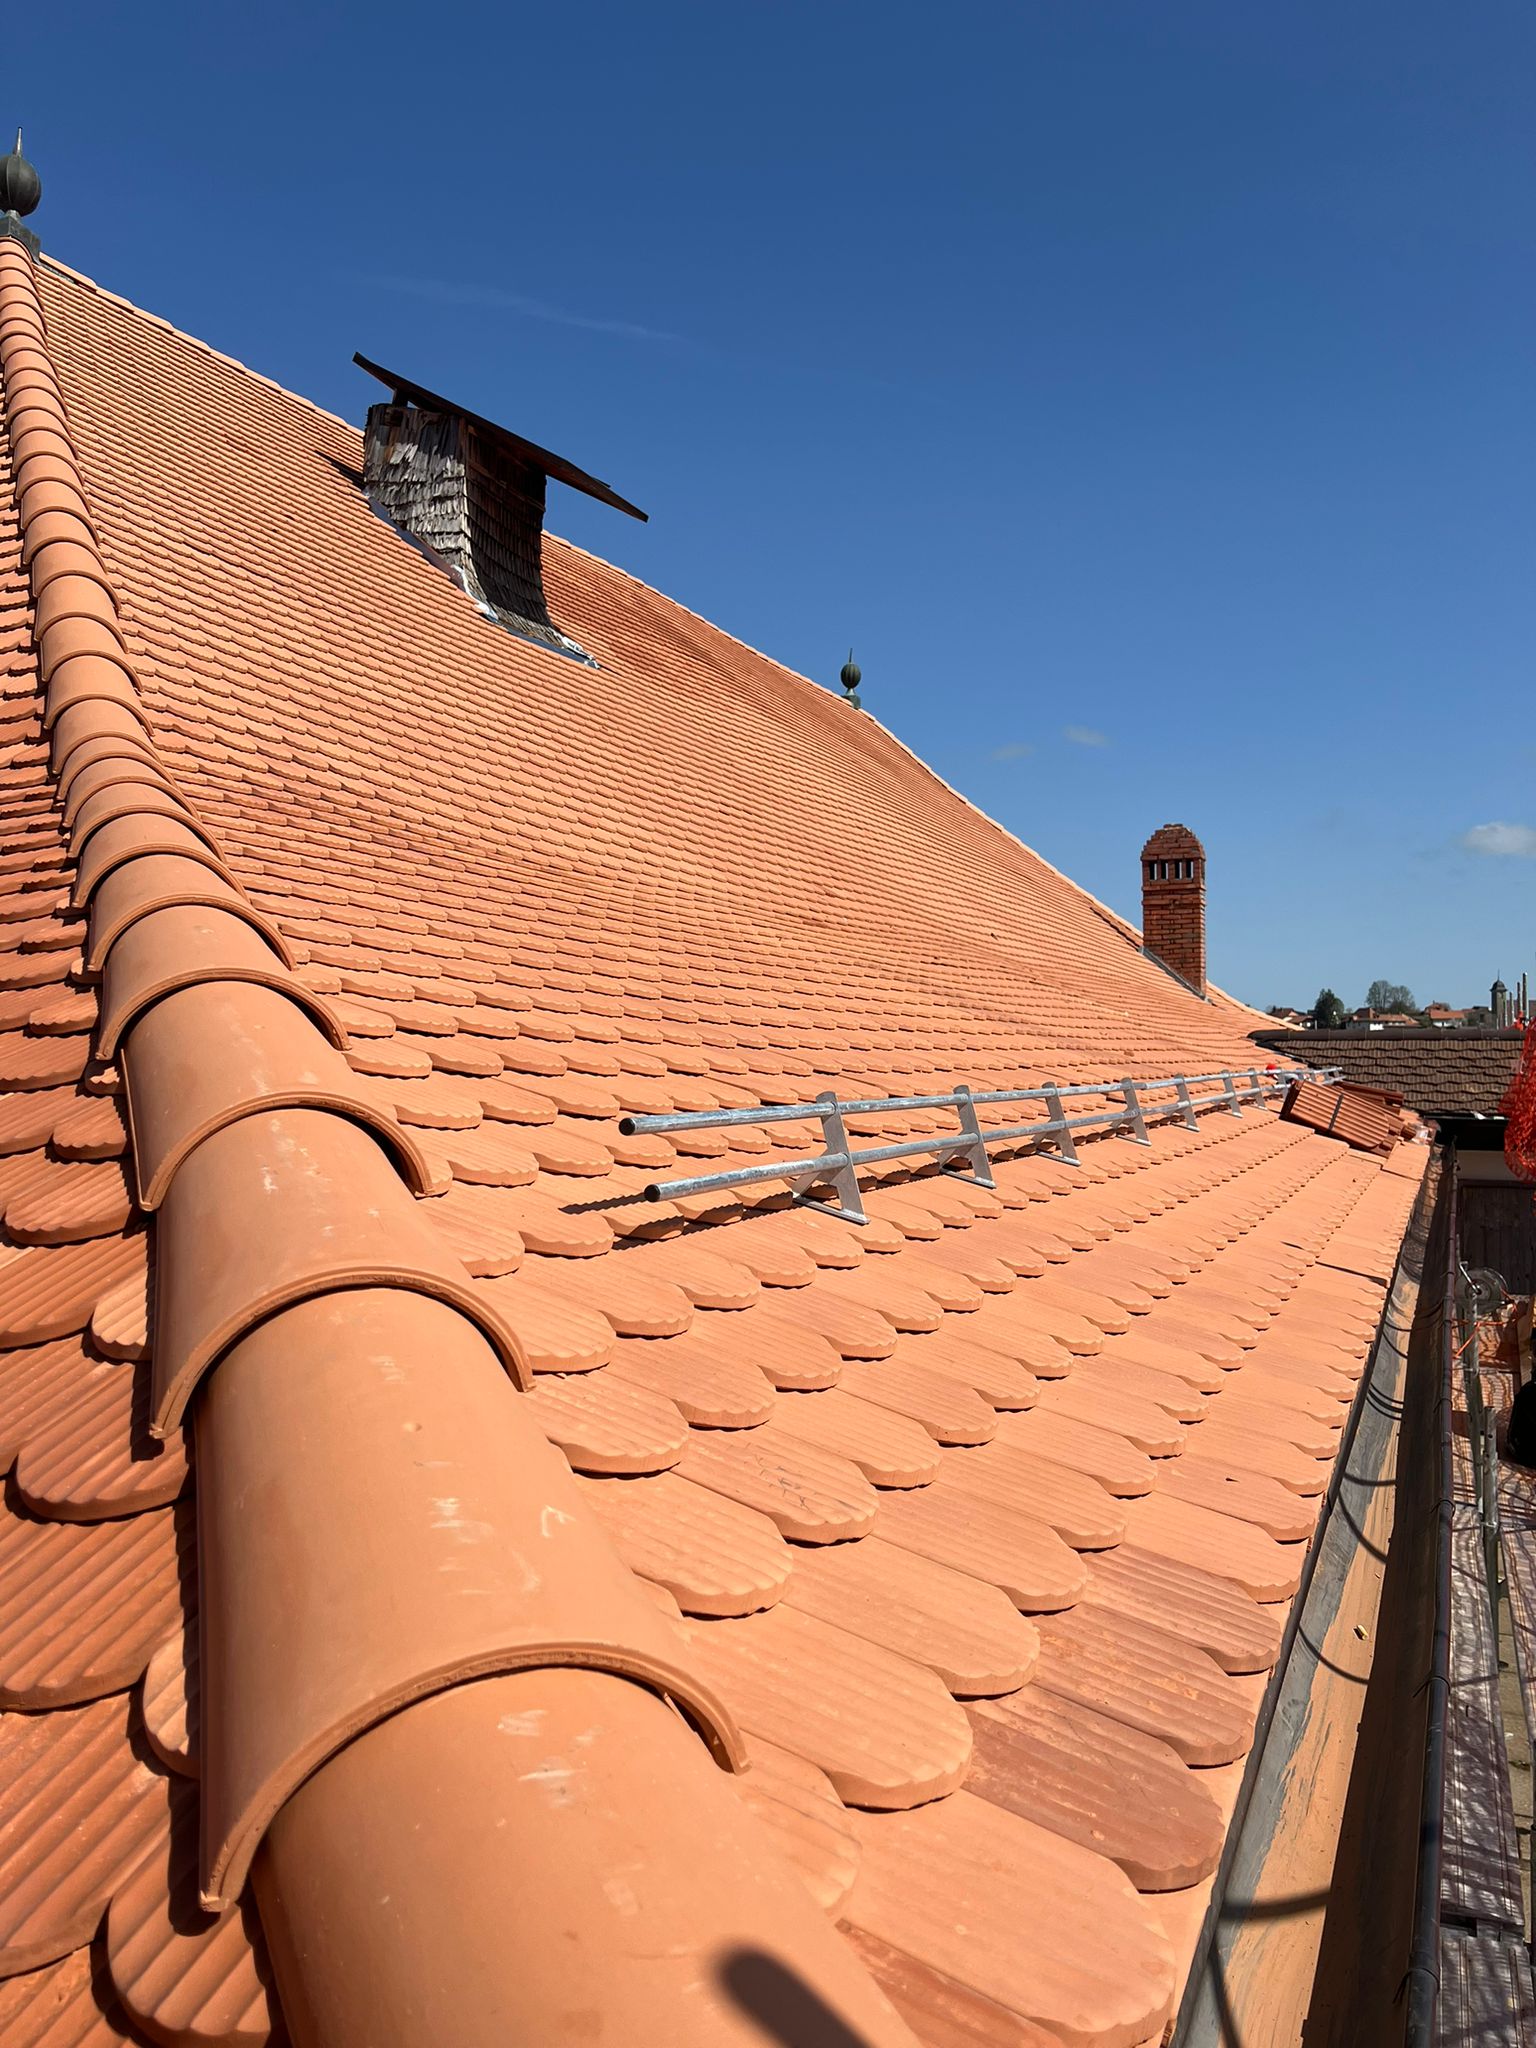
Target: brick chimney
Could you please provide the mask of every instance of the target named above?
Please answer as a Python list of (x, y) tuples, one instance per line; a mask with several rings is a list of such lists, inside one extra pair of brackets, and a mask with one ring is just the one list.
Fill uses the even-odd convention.
[(1204, 998), (1206, 990), (1205, 953), (1205, 850), (1196, 836), (1184, 824), (1165, 824), (1148, 839), (1142, 850), (1143, 950)]

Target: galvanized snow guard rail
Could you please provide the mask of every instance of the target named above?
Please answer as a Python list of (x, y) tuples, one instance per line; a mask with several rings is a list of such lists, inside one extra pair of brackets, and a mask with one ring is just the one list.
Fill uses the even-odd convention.
[[(778, 1180), (789, 1181), (796, 1202), (854, 1223), (867, 1224), (858, 1181), (859, 1167), (903, 1158), (933, 1156), (943, 1170), (987, 1187), (995, 1185), (987, 1147), (1030, 1140), (1034, 1149), (1050, 1148), (1065, 1165), (1078, 1165), (1073, 1132), (1101, 1128), (1148, 1145), (1147, 1123), (1175, 1119), (1195, 1129), (1198, 1109), (1210, 1107), (1241, 1116), (1243, 1101), (1258, 1105), (1302, 1078), (1325, 1083), (1342, 1079), (1342, 1068), (1255, 1069), (1166, 1078), (974, 1093), (962, 1083), (946, 1094), (845, 1100), (828, 1091), (809, 1103), (624, 1117), (619, 1128), (626, 1135), (665, 1135), (688, 1131), (819, 1119), (825, 1148), (821, 1154), (652, 1184), (643, 1189), (644, 1200), (659, 1201)], [(959, 1128), (953, 1133), (855, 1150), (849, 1143), (846, 1117), (931, 1109), (954, 1109)], [(1046, 1105), (1047, 1117), (1007, 1127), (981, 1129), (976, 1106), (1035, 1101)], [(1073, 1118), (1063, 1112), (1067, 1100), (1084, 1097), (1120, 1096), (1122, 1106)], [(837, 1202), (813, 1199), (813, 1188), (833, 1188)], [(1218, 1083), (1218, 1092), (1195, 1097), (1192, 1088)], [(1173, 1101), (1153, 1102), (1147, 1098), (1172, 1092)]]

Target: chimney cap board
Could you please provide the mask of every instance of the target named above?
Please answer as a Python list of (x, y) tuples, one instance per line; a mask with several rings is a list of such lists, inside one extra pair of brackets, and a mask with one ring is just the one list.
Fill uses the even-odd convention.
[(428, 410), (455, 415), (466, 420), (515, 459), (541, 470), (544, 474), (641, 521), (648, 522), (648, 514), (616, 493), (612, 488), (560, 456), (533, 443), (477, 413), (375, 363), (360, 352), (354, 352), (353, 362), (394, 391), (397, 400), (409, 402)]

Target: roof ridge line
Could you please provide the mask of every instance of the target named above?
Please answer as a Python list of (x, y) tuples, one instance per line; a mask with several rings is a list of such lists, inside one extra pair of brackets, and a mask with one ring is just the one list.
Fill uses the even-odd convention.
[[(204, 824), (158, 756), (91, 515), (29, 253), (0, 244), (0, 367), (54, 783), (77, 864), (76, 907), (170, 859), (186, 871), (176, 894), (151, 897), (98, 948), (124, 1083), (134, 1169), (159, 1197), (153, 1338), (157, 1434), (169, 1430), (199, 1379), (199, 1569), (204, 1647), (201, 1793), (204, 1905), (233, 1907), (260, 1844), (268, 1850), (255, 1874), (280, 1989), (333, 2048), (377, 2037), (363, 1983), (392, 2015), (451, 2001), (439, 2023), (460, 2040), (483, 2039), (488, 2012), (529, 2011), (536, 2036), (566, 2008), (563, 1973), (537, 1912), (501, 1929), (500, 1975), (473, 1944), (455, 1969), (392, 1933), (374, 1912), (375, 1860), (392, 1848), (436, 1881), (439, 1867), (397, 1817), (430, 1793), (421, 1831), (454, 1799), (430, 1708), (452, 1699), (461, 1730), (451, 1749), (475, 1821), (495, 1744), (505, 1759), (506, 1689), (583, 1744), (644, 1717), (649, 1797), (665, 1817), (650, 1922), (683, 1963), (746, 1941), (787, 1954), (872, 2041), (909, 2039), (787, 1863), (764, 1873), (750, 1816), (702, 1764), (687, 1720), (728, 1769), (746, 1762), (733, 1719), (583, 1502), (566, 1462), (504, 1383), (527, 1372), (518, 1336), (441, 1241), (336, 1087), (297, 1086), (258, 1019), (278, 1015), (300, 1069), (335, 1053)], [(626, 1737), (582, 1758), (596, 1789), (589, 1809), (557, 1816), (566, 1858), (603, 1855), (613, 1822), (638, 1795)], [(470, 1497), (479, 1509), (474, 1612), (442, 1598), (443, 1571), (463, 1567), (460, 1510), (412, 1499), (423, 1484)], [(471, 1897), (501, 1897), (529, 1849), (526, 1833), (482, 1839)], [(407, 1381), (423, 1365), (409, 1397), (456, 1455), (424, 1460), (381, 1382)], [(289, 1906), (308, 1897), (329, 1912), (358, 1908), (356, 1941), (315, 1943)], [(193, 1025), (184, 1006), (213, 994), (241, 1020), (244, 1062), (208, 1053), (237, 1034)], [(648, 1975), (625, 1944), (613, 1959), (616, 2004), (636, 2009)], [(250, 1498), (275, 1500), (259, 1558), (241, 1508)], [(696, 1997), (689, 2008), (714, 2042), (719, 2019)], [(314, 1502), (341, 1503), (321, 1533)], [(710, 1814), (700, 1834), (681, 1817)]]

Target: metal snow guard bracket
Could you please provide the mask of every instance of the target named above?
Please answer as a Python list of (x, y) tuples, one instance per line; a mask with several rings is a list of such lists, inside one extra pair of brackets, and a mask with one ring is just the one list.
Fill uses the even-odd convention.
[[(641, 1198), (652, 1202), (775, 1181), (788, 1183), (795, 1202), (856, 1224), (868, 1223), (858, 1179), (858, 1168), (904, 1158), (934, 1157), (941, 1170), (985, 1187), (995, 1186), (988, 1146), (1029, 1141), (1032, 1150), (1050, 1149), (1068, 1166), (1079, 1164), (1072, 1133), (1101, 1128), (1141, 1144), (1149, 1144), (1148, 1123), (1175, 1120), (1195, 1129), (1199, 1109), (1210, 1108), (1241, 1116), (1243, 1101), (1258, 1105), (1302, 1078), (1325, 1083), (1342, 1079), (1342, 1068), (1280, 1070), (1212, 1073), (1151, 1080), (1128, 1077), (1120, 1082), (974, 1092), (963, 1083), (944, 1094), (842, 1100), (831, 1090), (806, 1103), (623, 1117), (619, 1125), (623, 1135), (661, 1135), (694, 1130), (820, 1120), (824, 1147), (820, 1154), (648, 1185)], [(848, 1138), (846, 1117), (953, 1108), (958, 1124), (953, 1133), (854, 1150)], [(1042, 1102), (1047, 1116), (1011, 1126), (982, 1128), (976, 1106), (1018, 1102)], [(1119, 1095), (1122, 1106), (1074, 1117), (1064, 1113), (1069, 1099)], [(1217, 1092), (1194, 1096), (1192, 1089), (1218, 1083)], [(832, 1191), (836, 1200), (818, 1199), (816, 1189)], [(1148, 1097), (1172, 1094), (1173, 1100), (1152, 1103)]]

